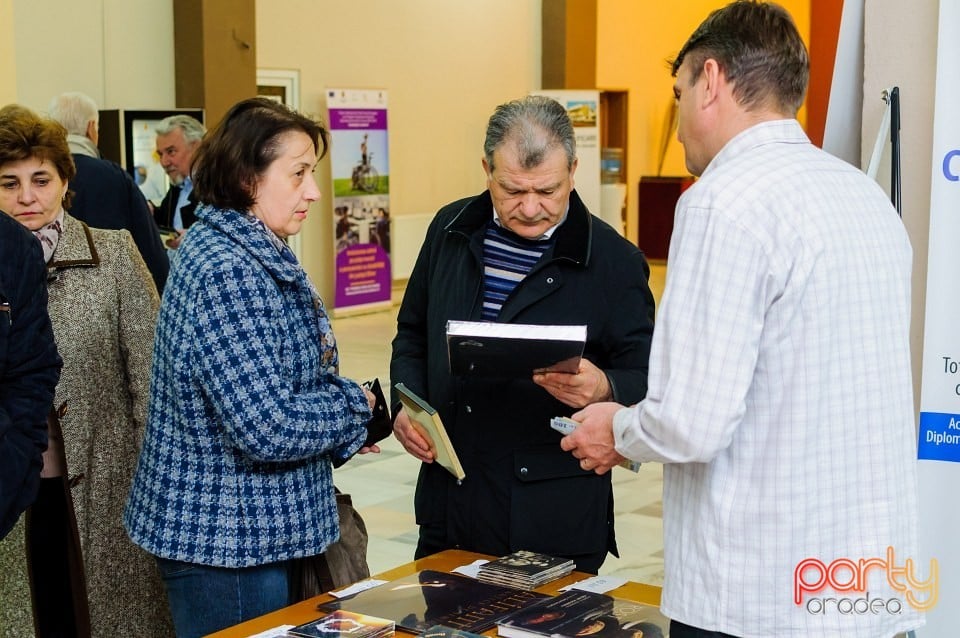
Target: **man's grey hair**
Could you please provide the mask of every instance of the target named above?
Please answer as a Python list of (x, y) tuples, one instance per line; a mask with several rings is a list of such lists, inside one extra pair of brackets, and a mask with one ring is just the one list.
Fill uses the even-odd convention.
[(48, 110), (48, 117), (64, 126), (69, 134), (85, 136), (89, 122), (99, 122), (99, 111), (96, 102), (84, 93), (78, 92), (65, 92), (53, 98), (50, 103)]
[(567, 158), (568, 169), (572, 167), (576, 159), (576, 143), (572, 123), (566, 110), (560, 103), (549, 97), (532, 95), (499, 105), (489, 119), (484, 146), (484, 154), (490, 170), (494, 169), (493, 152), (507, 141), (515, 143), (519, 153), (519, 160), (523, 168), (530, 169), (540, 165), (548, 151), (558, 147), (563, 148)]
[(201, 141), (206, 133), (206, 129), (203, 124), (194, 118), (186, 115), (174, 115), (163, 119), (156, 127), (155, 131), (157, 135), (167, 135), (179, 128), (182, 132), (185, 141), (189, 143)]

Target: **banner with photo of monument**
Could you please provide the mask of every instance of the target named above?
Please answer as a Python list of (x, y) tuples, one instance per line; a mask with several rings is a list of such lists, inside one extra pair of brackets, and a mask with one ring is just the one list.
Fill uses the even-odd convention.
[(335, 269), (334, 316), (352, 310), (366, 310), (391, 304), (390, 225), (387, 98), (385, 90), (355, 89), (327, 89), (328, 118), (331, 132), (331, 170), (332, 178)]

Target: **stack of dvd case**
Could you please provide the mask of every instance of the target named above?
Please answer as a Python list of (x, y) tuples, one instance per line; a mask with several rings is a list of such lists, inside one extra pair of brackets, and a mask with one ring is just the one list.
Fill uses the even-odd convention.
[(524, 550), (521, 550), (479, 566), (478, 580), (488, 583), (529, 590), (562, 577), (572, 572), (574, 568), (574, 560), (561, 558)]

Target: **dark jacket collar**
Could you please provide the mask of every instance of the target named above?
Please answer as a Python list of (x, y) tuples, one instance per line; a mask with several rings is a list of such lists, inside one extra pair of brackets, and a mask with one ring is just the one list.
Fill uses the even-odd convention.
[[(552, 255), (553, 259), (566, 259), (584, 267), (589, 263), (592, 229), (592, 218), (575, 189), (570, 195), (569, 208), (566, 220), (555, 232), (553, 236), (556, 242)], [(447, 225), (445, 229), (450, 232), (457, 232), (470, 236), (485, 229), (493, 214), (493, 207), (490, 192), (486, 191), (476, 197), (467, 201), (458, 213)]]
[[(155, 215), (157, 222), (160, 226), (172, 227), (174, 217), (182, 188), (182, 185), (171, 185), (164, 197)], [(189, 228), (197, 220), (196, 209), (199, 203), (195, 198), (195, 191), (191, 190), (187, 197), (187, 201), (181, 209), (181, 220), (185, 229)]]
[(100, 265), (100, 259), (93, 238), (87, 225), (68, 214), (64, 214), (63, 231), (51, 260), (47, 265), (48, 269), (76, 267), (95, 267)]

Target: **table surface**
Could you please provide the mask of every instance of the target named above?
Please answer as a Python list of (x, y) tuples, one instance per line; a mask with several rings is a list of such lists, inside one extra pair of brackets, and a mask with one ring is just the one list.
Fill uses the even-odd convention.
[[(299, 625), (316, 619), (324, 615), (316, 609), (318, 604), (335, 599), (328, 594), (323, 594), (212, 634), (207, 638), (244, 638), (283, 625)], [(451, 571), (457, 567), (469, 564), (479, 559), (492, 559), (496, 557), (459, 550), (448, 550), (397, 567), (375, 575), (374, 578), (390, 581), (411, 575), (421, 570)], [(607, 593), (615, 597), (659, 606), (661, 591), (659, 587), (632, 582), (628, 583)], [(581, 572), (574, 573), (541, 586), (536, 591), (548, 594), (556, 594), (560, 588), (591, 576)], [(495, 635), (495, 628), (487, 632), (491, 636)], [(397, 634), (408, 634), (403, 630), (398, 630)]]

